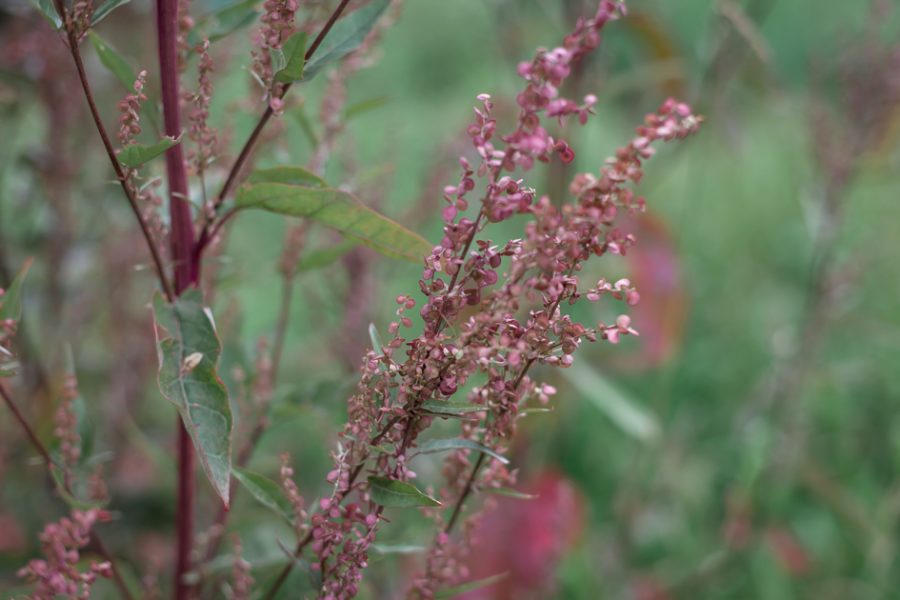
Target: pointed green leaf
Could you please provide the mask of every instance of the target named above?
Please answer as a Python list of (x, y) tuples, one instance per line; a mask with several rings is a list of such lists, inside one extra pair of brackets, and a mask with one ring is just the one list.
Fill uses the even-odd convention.
[(372, 476), (368, 478), (372, 500), (378, 504), (388, 507), (416, 507), (441, 506), (440, 502), (424, 493), (411, 484), (383, 477)]
[(154, 299), (154, 326), (157, 343), (159, 366), (158, 382), (162, 394), (176, 405), (196, 450), (202, 467), (216, 492), (227, 506), (231, 471), (231, 451), (232, 417), (226, 389), (216, 371), (221, 348), (211, 316), (203, 306), (201, 291), (192, 288), (169, 305), (159, 293)]
[(373, 0), (369, 4), (338, 21), (320, 46), (317, 52), (306, 64), (304, 76), (304, 80), (310, 80), (320, 71), (329, 64), (339, 60), (360, 46), (379, 18), (390, 4), (390, 0)]
[(96, 6), (93, 14), (91, 23), (94, 27), (99, 23), (115, 9), (131, 1), (132, 0), (104, 0)]
[(466, 449), (481, 452), (494, 458), (504, 464), (509, 464), (509, 460), (505, 457), (484, 445), (469, 439), (459, 438), (442, 439), (430, 440), (419, 446), (418, 454), (426, 454), (437, 453), (459, 449)]
[(317, 188), (308, 186), (266, 182), (245, 184), (238, 192), (236, 202), (237, 208), (259, 208), (284, 215), (310, 218), (366, 245), (387, 256), (418, 262), (431, 251), (432, 246), (417, 234), (366, 206), (350, 193), (332, 188)]
[(297, 265), (296, 271), (297, 273), (309, 271), (324, 267), (332, 264), (338, 260), (359, 244), (356, 240), (346, 239), (334, 246), (310, 251), (303, 254)]
[(462, 595), (475, 590), (481, 589), (494, 584), (508, 577), (509, 573), (502, 573), (474, 581), (461, 584), (438, 592), (434, 595), (436, 600), (448, 600)]
[(244, 27), (249, 26), (257, 20), (258, 14), (256, 7), (260, 0), (243, 0), (218, 10), (199, 19), (196, 27), (191, 32), (188, 37), (189, 44), (193, 47), (199, 44), (205, 39), (212, 43), (217, 41)]
[(246, 469), (235, 467), (232, 472), (236, 480), (257, 500), (262, 504), (275, 512), (289, 521), (293, 521), (293, 509), (289, 501), (285, 496), (281, 488), (277, 483), (262, 475)]
[(135, 143), (130, 144), (121, 149), (117, 156), (120, 163), (129, 168), (137, 168), (166, 152), (170, 148), (181, 142), (182, 137), (174, 138), (167, 136), (155, 143), (150, 145)]
[(329, 187), (326, 181), (312, 172), (300, 167), (281, 166), (267, 169), (260, 169), (253, 172), (246, 180), (250, 183), (279, 183), (318, 188), (325, 188)]
[(62, 27), (62, 21), (56, 10), (52, 0), (30, 0), (32, 4), (51, 25), (57, 30)]
[(530, 500), (538, 498), (539, 496), (522, 492), (509, 488), (504, 488), (502, 487), (498, 488), (486, 487), (481, 490), (483, 493), (487, 493), (525, 500)]
[(88, 32), (89, 39), (97, 54), (101, 62), (116, 78), (127, 90), (132, 90), (137, 77), (136, 73), (132, 68), (106, 41), (93, 31)]
[(474, 413), (485, 411), (487, 407), (480, 405), (466, 404), (449, 402), (443, 401), (432, 400), (424, 402), (421, 406), (421, 410), (429, 414), (445, 417), (464, 418), (473, 419), (478, 417)]
[(306, 33), (301, 31), (293, 34), (288, 39), (282, 46), (282, 56), (285, 62), (284, 66), (277, 70), (273, 68), (275, 80), (282, 83), (291, 83), (299, 80), (303, 78), (307, 37)]
[(25, 262), (4, 293), (0, 298), (0, 321), (10, 320), (17, 321), (21, 318), (22, 308), (22, 302), (23, 284), (32, 263), (33, 259), (29, 258)]

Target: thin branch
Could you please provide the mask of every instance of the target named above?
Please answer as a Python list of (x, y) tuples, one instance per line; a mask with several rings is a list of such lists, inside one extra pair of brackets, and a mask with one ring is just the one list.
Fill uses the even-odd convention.
[(128, 182), (128, 178), (117, 157), (110, 138), (100, 116), (86, 72), (80, 51), (76, 32), (62, 0), (53, 0), (55, 8), (63, 23), (67, 36), (69, 50), (75, 64), (84, 95), (89, 107), (91, 115), (117, 179), (127, 199), (140, 228), (151, 255), (163, 292), (170, 301), (174, 298), (171, 285), (166, 275), (162, 258), (154, 241), (148, 225), (142, 214), (136, 197)]
[[(0, 395), (35, 449), (41, 456), (48, 469), (48, 475), (53, 482), (51, 471), (54, 463), (46, 445), (42, 442), (12, 399), (2, 382), (0, 382)], [(98, 534), (92, 530), (90, 534), (92, 544), (102, 558), (110, 564), (113, 580), (119, 591), (121, 596), (127, 600), (133, 600), (133, 596), (124, 581), (114, 558), (108, 551)], [(67, 493), (73, 493), (67, 484), (64, 484)]]
[[(249, 159), (262, 132), (274, 113), (271, 106), (267, 106), (231, 167), (222, 188), (214, 201), (213, 210), (215, 215), (227, 198), (235, 184), (242, 170)], [(309, 61), (314, 55), (348, 5), (351, 0), (341, 0), (340, 4), (334, 10), (327, 21), (305, 53), (304, 61)], [(211, 222), (206, 222), (201, 231), (198, 242), (198, 246), (201, 252), (213, 237), (217, 227), (211, 231)], [(292, 86), (287, 84), (282, 87), (278, 97), (283, 98)]]

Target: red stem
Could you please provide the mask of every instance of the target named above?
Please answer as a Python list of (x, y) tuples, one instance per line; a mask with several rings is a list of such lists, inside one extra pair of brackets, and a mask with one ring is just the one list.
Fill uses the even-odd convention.
[[(178, 144), (166, 151), (166, 168), (169, 191), (170, 243), (175, 279), (175, 296), (179, 295), (187, 288), (197, 284), (199, 276), (199, 255), (194, 254), (194, 236), (186, 167), (182, 145)], [(183, 579), (191, 569), (191, 553), (193, 540), (194, 520), (193, 510), (195, 457), (191, 439), (180, 417), (178, 423), (178, 460), (176, 526), (176, 556), (173, 590), (175, 600), (185, 600), (191, 596), (191, 585)], [(157, 19), (158, 51), (165, 134), (174, 137), (181, 135), (177, 38), (178, 22), (178, 0), (157, 0)]]

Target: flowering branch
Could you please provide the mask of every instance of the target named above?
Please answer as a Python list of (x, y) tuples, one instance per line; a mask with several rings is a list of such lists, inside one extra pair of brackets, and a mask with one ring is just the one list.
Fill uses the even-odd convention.
[(84, 95), (89, 107), (92, 118), (119, 183), (127, 199), (140, 228), (152, 258), (162, 290), (170, 301), (174, 296), (173, 291), (165, 270), (161, 256), (148, 225), (141, 211), (133, 190), (128, 182), (128, 177), (118, 159), (110, 138), (100, 116), (85, 69), (79, 47), (80, 38), (83, 33), (83, 18), (76, 19), (66, 8), (63, 0), (53, 0), (53, 4), (62, 22), (67, 35), (69, 52), (75, 64)]
[[(212, 205), (212, 214), (216, 214), (227, 198), (235, 184), (244, 166), (249, 159), (257, 141), (266, 125), (275, 113), (270, 101), (228, 172), (224, 184)], [(309, 61), (314, 55), (332, 28), (349, 4), (350, 0), (341, 0), (305, 53), (304, 60)], [(195, 254), (200, 254), (208, 243), (214, 238), (222, 223), (232, 216), (234, 212), (230, 212), (216, 224), (207, 220), (202, 227), (196, 248)], [(278, 92), (277, 100), (281, 100), (286, 94), (290, 88), (290, 84), (284, 84)]]

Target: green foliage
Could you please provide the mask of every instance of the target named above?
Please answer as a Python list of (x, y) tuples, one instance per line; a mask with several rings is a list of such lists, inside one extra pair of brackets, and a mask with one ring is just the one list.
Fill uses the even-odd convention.
[(0, 321), (11, 320), (16, 322), (20, 320), (22, 313), (22, 300), (24, 283), (33, 260), (29, 258), (23, 265), (6, 290), (3, 296), (0, 296)]
[(317, 52), (305, 66), (304, 80), (308, 81), (315, 77), (322, 69), (344, 57), (360, 46), (379, 18), (390, 4), (390, 0), (373, 0), (369, 4), (338, 21), (320, 46)]
[(116, 78), (125, 89), (131, 91), (137, 78), (137, 74), (124, 58), (109, 45), (100, 35), (93, 31), (89, 31), (88, 37), (101, 62)]
[(114, 10), (130, 2), (132, 0), (104, 0), (95, 7), (91, 22), (92, 26), (96, 26)]
[(404, 508), (441, 506), (440, 502), (421, 491), (412, 484), (371, 475), (368, 479), (370, 487), (370, 493), (373, 501), (385, 507), (395, 507)]
[(192, 288), (170, 304), (158, 293), (153, 301), (159, 365), (159, 386), (163, 395), (176, 405), (196, 450), (202, 467), (216, 492), (226, 505), (228, 504), (231, 464), (232, 415), (226, 389), (216, 371), (221, 346), (210, 314), (202, 303), (202, 293)]
[(127, 167), (134, 169), (138, 168), (146, 163), (163, 154), (168, 150), (181, 142), (182, 137), (174, 138), (166, 136), (155, 143), (150, 145), (135, 143), (130, 144), (121, 149), (117, 156), (120, 163)]
[(480, 405), (468, 404), (455, 402), (434, 400), (428, 400), (421, 405), (421, 410), (427, 414), (444, 417), (459, 418), (474, 418), (474, 413), (485, 411), (485, 407)]
[(277, 69), (273, 67), (275, 80), (281, 83), (285, 83), (289, 84), (302, 79), (304, 70), (307, 37), (306, 33), (301, 31), (291, 35), (280, 50), (280, 56), (284, 65)]
[(435, 594), (435, 598), (439, 600), (447, 600), (461, 596), (470, 592), (485, 588), (501, 581), (509, 576), (508, 572), (491, 576), (444, 589)]
[(291, 523), (294, 517), (292, 506), (277, 483), (258, 473), (245, 469), (235, 467), (232, 472), (235, 478), (256, 500)]
[[(255, 174), (237, 193), (236, 205), (239, 209), (258, 208), (288, 216), (310, 218), (366, 245), (387, 256), (418, 262), (431, 250), (431, 245), (419, 235), (364, 205), (353, 195), (342, 190), (326, 187), (322, 180), (301, 169), (292, 168), (267, 171)], [(267, 183), (259, 182), (266, 177), (272, 177)], [(290, 177), (291, 183), (284, 182)]]

